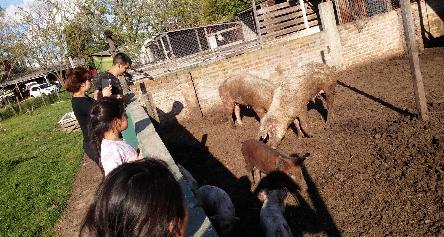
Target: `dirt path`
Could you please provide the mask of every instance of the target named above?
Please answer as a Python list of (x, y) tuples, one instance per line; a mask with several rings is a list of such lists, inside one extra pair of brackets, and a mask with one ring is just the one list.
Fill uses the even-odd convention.
[(83, 159), (72, 188), (71, 196), (68, 201), (68, 204), (62, 216), (56, 225), (54, 230), (55, 236), (65, 236), (67, 237), (78, 236), (80, 225), (87, 209), (92, 200), (96, 190), (102, 179), (102, 175), (98, 166), (93, 161), (85, 157)]

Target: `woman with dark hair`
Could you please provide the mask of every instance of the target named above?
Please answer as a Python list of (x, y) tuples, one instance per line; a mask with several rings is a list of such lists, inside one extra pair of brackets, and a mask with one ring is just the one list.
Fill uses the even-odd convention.
[[(90, 73), (86, 68), (80, 67), (75, 67), (77, 68), (69, 69), (66, 73), (65, 86), (66, 90), (72, 94), (72, 106), (74, 114), (79, 124), (83, 134), (83, 148), (88, 157), (94, 161), (99, 165), (98, 153), (94, 146), (90, 142), (90, 137), (88, 132), (89, 116), (91, 108), (95, 100), (91, 98), (86, 95), (91, 86), (91, 77)], [(111, 96), (111, 87), (103, 89), (103, 96)]]
[(136, 150), (119, 135), (128, 128), (128, 122), (124, 106), (121, 100), (116, 98), (108, 97), (107, 98), (103, 98), (95, 103), (94, 104), (91, 109), (89, 126), (89, 133), (91, 137), (91, 141), (97, 150), (99, 155), (100, 164), (106, 177), (112, 170), (123, 163), (130, 162), (142, 159), (140, 149)]
[(109, 237), (116, 236), (139, 237), (180, 237), (185, 236), (185, 230), (187, 223), (187, 211), (180, 186), (168, 168), (165, 162), (155, 159), (146, 159), (146, 160), (122, 164), (118, 167), (108, 174), (96, 193), (94, 201), (90, 206), (82, 225), (80, 232), (80, 236), (86, 236)]

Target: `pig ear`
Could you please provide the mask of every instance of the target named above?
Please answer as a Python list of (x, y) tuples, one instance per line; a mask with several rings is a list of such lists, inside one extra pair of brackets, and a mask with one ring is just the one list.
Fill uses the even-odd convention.
[(286, 198), (288, 190), (285, 186), (284, 188), (281, 189), (280, 196), (281, 201), (284, 201)]
[(267, 191), (265, 190), (261, 190), (258, 194), (258, 199), (262, 202), (263, 202), (268, 199), (267, 195)]

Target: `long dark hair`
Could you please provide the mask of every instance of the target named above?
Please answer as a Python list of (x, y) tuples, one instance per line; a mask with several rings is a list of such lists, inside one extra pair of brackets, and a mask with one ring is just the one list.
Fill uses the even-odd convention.
[(121, 119), (125, 112), (124, 104), (120, 100), (113, 98), (109, 97), (105, 97), (94, 103), (91, 109), (90, 115), (89, 132), (91, 139), (91, 141), (96, 148), (100, 156), (101, 143), (104, 137), (105, 132), (111, 130), (114, 119)]
[[(131, 237), (143, 237), (147, 236), (154, 237), (176, 236), (181, 234), (181, 227), (184, 223), (186, 216), (186, 211), (181, 189), (178, 183), (163, 161), (155, 159), (146, 159), (145, 161), (125, 163), (114, 169), (105, 179), (97, 191), (94, 201), (89, 208), (80, 230), (80, 236), (88, 235), (100, 237), (124, 236)], [(174, 225), (171, 232), (169, 228), (171, 222)]]

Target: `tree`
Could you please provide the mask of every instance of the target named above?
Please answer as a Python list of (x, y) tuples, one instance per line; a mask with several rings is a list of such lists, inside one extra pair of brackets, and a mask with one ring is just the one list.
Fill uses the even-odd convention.
[(0, 45), (0, 61), (2, 65), (0, 69), (1, 76), (0, 77), (0, 81), (9, 80), (11, 74), (15, 74), (24, 72), (27, 68), (26, 56), (27, 54), (27, 47), (24, 43), (20, 42), (20, 35), (14, 34), (13, 28), (11, 24), (6, 20), (5, 15), (4, 9), (0, 8), (0, 42), (2, 42)]
[[(233, 20), (236, 13), (240, 12), (250, 7), (251, 7), (251, 0), (234, 0), (236, 1), (228, 0), (202, 0), (201, 19), (200, 18), (201, 23), (206, 24), (217, 22), (224, 22)], [(256, 1), (259, 2), (261, 1)]]
[[(105, 50), (107, 47), (104, 41), (103, 32), (107, 30), (111, 30), (118, 47), (123, 51), (129, 54), (137, 64), (138, 55), (144, 41), (164, 31), (198, 26), (211, 23), (231, 20), (236, 13), (249, 7), (252, 2), (245, 0), (164, 0), (160, 1), (150, 0), (75, 0), (71, 1), (55, 0), (35, 0), (28, 8), (21, 7), (18, 12), (21, 20), (12, 27), (15, 38), (21, 38), (21, 40), (12, 40), (16, 46), (26, 46), (25, 54), (28, 65), (37, 66), (47, 69), (66, 64), (68, 57), (81, 58), (85, 59), (93, 53)], [(61, 73), (58, 73), (57, 77), (61, 80)]]
[(36, 0), (26, 7), (19, 7), (17, 14), (19, 17), (13, 30), (15, 35), (21, 36), (20, 44), (21, 43), (27, 46), (27, 56), (32, 66), (47, 70), (55, 70), (53, 73), (62, 85), (63, 83), (63, 70), (66, 66), (68, 61), (67, 54), (66, 38), (63, 29), (72, 17), (74, 7), (65, 1), (59, 0)]

